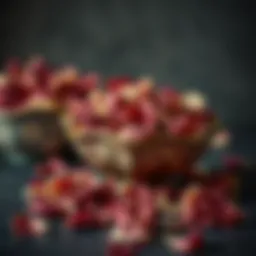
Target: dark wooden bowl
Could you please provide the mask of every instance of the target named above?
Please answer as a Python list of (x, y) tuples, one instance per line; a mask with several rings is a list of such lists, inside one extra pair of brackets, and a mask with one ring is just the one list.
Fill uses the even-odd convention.
[[(200, 157), (205, 151), (212, 135), (216, 129), (215, 125), (212, 125), (204, 136), (190, 141), (177, 139), (171, 137), (164, 131), (160, 130), (150, 137), (133, 145), (122, 144), (114, 134), (108, 133), (100, 133), (97, 131), (91, 131), (84, 134), (82, 130), (80, 131), (72, 132), (73, 128), (72, 127), (66, 128), (71, 136), (70, 137), (73, 145), (80, 157), (97, 169), (101, 170), (102, 173), (109, 174), (126, 178), (131, 177), (141, 181), (150, 180), (152, 183), (158, 179), (163, 179), (167, 174), (174, 173), (185, 173), (190, 172), (192, 166)], [(75, 137), (71, 135), (75, 133)]]

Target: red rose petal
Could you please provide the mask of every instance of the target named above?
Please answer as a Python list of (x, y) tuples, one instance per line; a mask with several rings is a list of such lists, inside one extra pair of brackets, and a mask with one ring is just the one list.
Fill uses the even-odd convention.
[(185, 253), (185, 254), (189, 253), (193, 253), (197, 251), (203, 247), (203, 239), (202, 235), (198, 234), (199, 233), (195, 233), (184, 237), (180, 237), (171, 239), (171, 245), (170, 243), (171, 248), (177, 252), (181, 253)]
[(203, 236), (201, 234), (195, 233), (190, 234), (187, 238), (188, 248), (188, 252), (194, 252), (202, 248), (204, 243), (203, 240)]
[(77, 85), (76, 82), (64, 82), (56, 89), (55, 89), (53, 93), (53, 97), (59, 102), (64, 103), (62, 102), (66, 102), (72, 99), (83, 99), (85, 95), (85, 93), (84, 89)]
[(135, 124), (141, 124), (143, 122), (144, 118), (144, 116), (142, 110), (138, 107), (132, 105), (128, 108), (127, 108), (124, 114), (125, 121), (127, 121), (130, 125), (130, 123)]
[(125, 77), (115, 77), (108, 79), (107, 83), (106, 81), (106, 86), (108, 90), (112, 92), (116, 92), (122, 88), (126, 85), (132, 82), (133, 80), (129, 77), (123, 76)]
[(137, 255), (138, 251), (139, 251), (141, 246), (136, 244), (124, 243), (112, 243), (108, 245), (107, 252), (107, 256), (132, 256)]
[(48, 203), (45, 200), (41, 200), (40, 199), (30, 202), (29, 208), (28, 209), (31, 214), (36, 216), (40, 216), (48, 218), (59, 218), (64, 216), (64, 211), (56, 205), (55, 205)]
[(27, 88), (22, 85), (18, 84), (9, 84), (8, 86), (4, 87), (0, 90), (1, 97), (0, 98), (0, 107), (8, 109), (12, 109), (11, 110), (16, 108), (21, 107), (25, 104), (26, 104), (31, 94), (31, 91)]
[(82, 210), (72, 215), (67, 217), (66, 222), (66, 224), (69, 228), (77, 230), (81, 229), (90, 228), (98, 228), (102, 226), (102, 224), (97, 217), (97, 216), (93, 211), (87, 210)]
[(120, 136), (125, 140), (133, 142), (134, 141), (139, 141), (153, 134), (156, 128), (157, 120), (156, 113), (152, 105), (148, 102), (141, 102), (140, 105), (134, 105), (126, 107), (124, 111), (121, 110), (121, 117), (122, 115), (121, 123), (123, 123), (123, 128), (120, 129)]
[(66, 176), (59, 178), (56, 182), (56, 190), (57, 190), (59, 195), (68, 195), (72, 194), (72, 191), (73, 193), (75, 189), (75, 185), (71, 176)]
[(43, 58), (36, 58), (30, 62), (26, 68), (27, 71), (33, 75), (34, 75), (36, 83), (36, 85), (40, 90), (44, 89), (42, 90), (49, 89), (47, 88), (49, 77), (50, 79), (51, 72), (46, 62)]
[(191, 121), (190, 117), (185, 115), (177, 117), (176, 118), (170, 121), (168, 128), (172, 135), (177, 136), (188, 136), (195, 132), (196, 131), (196, 127), (195, 126)]
[(181, 100), (180, 102), (181, 97), (179, 93), (174, 90), (167, 88), (161, 88), (157, 95), (157, 105), (160, 105), (160, 109), (162, 107), (163, 109), (169, 113), (173, 114), (178, 113), (181, 111)]
[(81, 77), (78, 81), (78, 86), (82, 88), (87, 93), (96, 88), (100, 81), (99, 75), (95, 73), (91, 73)]
[(48, 232), (49, 227), (47, 222), (43, 219), (37, 217), (33, 217), (29, 220), (30, 232), (31, 230), (31, 235), (36, 236), (41, 236)]
[(30, 226), (29, 223), (29, 219), (26, 215), (20, 214), (14, 217), (11, 224), (11, 228), (14, 234), (20, 237), (26, 236), (30, 236), (31, 234)]
[(115, 209), (116, 209), (114, 204), (109, 204), (109, 205), (102, 208), (100, 207), (97, 213), (98, 218), (101, 223), (106, 223), (106, 226), (109, 222), (109, 224), (113, 222), (114, 218), (114, 213)]
[(172, 135), (177, 137), (186, 138), (190, 137), (202, 131), (203, 131), (204, 126), (205, 125), (192, 117), (194, 116), (186, 115), (179, 115), (181, 116), (174, 117), (169, 121), (168, 126), (169, 131), (171, 134)]
[(59, 102), (64, 102), (66, 103), (73, 100), (84, 100), (85, 96), (93, 89), (94, 89), (99, 82), (99, 79), (97, 74), (91, 74), (84, 76), (79, 78), (79, 76), (76, 80), (70, 81), (63, 81), (54, 89), (53, 90), (53, 97)]
[(61, 176), (65, 174), (67, 171), (67, 166), (62, 160), (55, 158), (53, 158), (46, 162), (47, 163), (39, 164), (36, 168), (36, 173), (39, 177), (43, 178), (48, 177), (53, 175), (57, 176)]
[(85, 210), (85, 212), (88, 208), (92, 208), (95, 209), (95, 218), (101, 222), (103, 223), (107, 223), (111, 221), (113, 217), (113, 213), (115, 209), (115, 202), (116, 198), (114, 192), (112, 188), (109, 184), (104, 184), (92, 189), (84, 192), (78, 196), (76, 200), (78, 209), (82, 210), (81, 211)]
[(93, 201), (95, 204), (104, 205), (108, 205), (113, 202), (113, 201), (115, 197), (114, 192), (111, 187), (112, 186), (105, 185), (103, 185), (98, 188), (97, 188), (93, 194)]
[(13, 81), (17, 82), (20, 77), (22, 71), (22, 67), (20, 61), (18, 59), (14, 58), (12, 59), (11, 59), (7, 62), (6, 67), (6, 71), (9, 79), (13, 82)]
[(222, 225), (225, 227), (231, 227), (237, 224), (243, 219), (243, 215), (241, 211), (236, 207), (229, 203), (227, 203), (224, 207), (223, 211), (222, 212), (221, 221), (222, 219)]

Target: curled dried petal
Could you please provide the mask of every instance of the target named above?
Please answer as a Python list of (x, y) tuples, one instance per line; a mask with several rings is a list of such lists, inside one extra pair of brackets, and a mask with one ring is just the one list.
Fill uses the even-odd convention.
[(28, 216), (27, 216), (23, 214), (18, 214), (12, 219), (11, 226), (12, 231), (14, 234), (15, 235), (20, 237), (29, 236), (31, 235), (29, 224), (29, 220)]
[(196, 251), (197, 251), (203, 247), (203, 236), (197, 233), (193, 233), (189, 235), (184, 237), (171, 237), (171, 238), (166, 240), (167, 247), (168, 246), (170, 246), (172, 250), (173, 250), (180, 253), (192, 253)]
[(9, 59), (6, 65), (6, 70), (8, 77), (11, 81), (17, 81), (20, 77), (22, 70), (22, 66), (19, 59), (15, 58), (11, 58), (13, 59)]
[(32, 235), (36, 236), (40, 236), (44, 235), (48, 232), (49, 228), (49, 225), (44, 219), (40, 218), (36, 217), (38, 218), (33, 218), (29, 220), (29, 224)]
[(28, 101), (31, 94), (32, 93), (30, 89), (25, 87), (21, 84), (9, 84), (8, 86), (1, 88), (0, 95), (0, 107), (9, 110), (14, 110), (25, 105)]
[(75, 213), (67, 217), (65, 224), (70, 228), (75, 230), (79, 230), (87, 228), (96, 228), (101, 227), (102, 223), (101, 224), (97, 216), (93, 211), (84, 210)]
[(204, 95), (198, 92), (191, 91), (184, 94), (182, 100), (185, 107), (186, 108), (192, 111), (199, 111), (206, 108), (207, 104), (206, 100)]
[(107, 80), (106, 85), (107, 89), (111, 91), (112, 92), (116, 92), (118, 91), (128, 84), (129, 84), (133, 81), (130, 77), (124, 76), (122, 77), (113, 77)]

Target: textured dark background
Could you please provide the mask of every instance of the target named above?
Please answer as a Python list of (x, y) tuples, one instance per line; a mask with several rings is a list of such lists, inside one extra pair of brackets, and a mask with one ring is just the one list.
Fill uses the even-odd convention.
[[(253, 148), (256, 141), (256, 115), (254, 110), (255, 86), (255, 73), (254, 40), (255, 30), (253, 26), (255, 9), (249, 1), (227, 0), (157, 0), (136, 0), (132, 1), (110, 0), (106, 1), (80, 0), (73, 1), (63, 0), (10, 0), (1, 2), (0, 15), (0, 27), (1, 31), (0, 46), (0, 60), (1, 64), (10, 56), (28, 57), (33, 54), (41, 54), (54, 63), (73, 63), (85, 70), (95, 70), (107, 75), (127, 73), (133, 75), (152, 75), (161, 83), (174, 85), (179, 89), (192, 88), (199, 89), (209, 95), (210, 102), (230, 129), (234, 132), (235, 139), (231, 150), (243, 153), (253, 159), (255, 155)], [(102, 234), (95, 234), (84, 236), (73, 236), (68, 238), (66, 234), (35, 243), (17, 243), (10, 239), (7, 229), (7, 217), (19, 208), (18, 192), (32, 171), (27, 165), (17, 164), (11, 167), (2, 165), (0, 176), (0, 256), (19, 255), (31, 256), (36, 255), (84, 255), (93, 256), (102, 255)], [(252, 217), (244, 227), (237, 231), (217, 233), (217, 237), (222, 239), (223, 247), (221, 251), (210, 251), (206, 255), (254, 255), (256, 247), (253, 243), (256, 234), (255, 221)], [(163, 255), (154, 245), (145, 255)], [(247, 208), (251, 214), (256, 208), (247, 204)]]

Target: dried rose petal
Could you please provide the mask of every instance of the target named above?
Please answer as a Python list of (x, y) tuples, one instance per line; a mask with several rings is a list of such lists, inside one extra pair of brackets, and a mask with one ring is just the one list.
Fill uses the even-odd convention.
[(36, 167), (36, 172), (39, 177), (47, 177), (52, 175), (59, 176), (64, 175), (66, 172), (68, 167), (67, 166), (62, 160), (56, 158), (52, 158), (45, 163), (41, 164)]
[(219, 132), (212, 138), (211, 145), (213, 148), (226, 148), (230, 143), (230, 135), (228, 131), (221, 131)]
[(77, 209), (80, 210), (86, 209), (87, 206), (91, 204), (92, 204), (92, 196), (93, 192), (90, 190), (85, 190), (78, 194), (75, 198)]
[(142, 110), (139, 106), (131, 105), (127, 108), (126, 108), (122, 114), (123, 114), (124, 122), (127, 122), (129, 124), (141, 124), (143, 122), (144, 118), (144, 116)]
[(93, 196), (92, 201), (97, 205), (108, 205), (112, 203), (115, 198), (115, 195), (113, 189), (110, 185), (106, 184), (104, 184), (99, 187), (100, 188), (95, 189), (95, 190), (92, 196)]
[(131, 249), (130, 246), (125, 244), (126, 245), (120, 244), (112, 244), (108, 247), (107, 251), (107, 255), (110, 256), (130, 256), (134, 255), (132, 251), (132, 247)]
[(157, 94), (157, 100), (156, 98), (157, 107), (160, 107), (160, 109), (163, 108), (161, 109), (165, 111), (169, 114), (175, 114), (180, 112), (182, 108), (181, 101), (181, 96), (179, 93), (172, 89), (166, 88), (161, 88)]
[(1, 88), (0, 95), (1, 93), (0, 102), (0, 107), (3, 108), (12, 110), (16, 108), (21, 107), (26, 104), (31, 94), (31, 90), (20, 84), (9, 84), (5, 87)]
[(137, 199), (137, 221), (143, 226), (147, 228), (152, 228), (152, 226), (154, 223), (154, 219), (156, 215), (154, 203), (154, 197), (149, 189), (145, 187), (139, 187), (141, 188), (137, 188), (137, 192), (135, 189), (134, 197), (135, 195), (137, 197), (136, 201)]
[(94, 73), (90, 73), (86, 75), (79, 78), (78, 82), (78, 86), (79, 86), (84, 89), (85, 92), (88, 93), (97, 87), (98, 84), (99, 86), (100, 79), (98, 74)]
[(18, 214), (20, 215), (16, 215), (13, 219), (11, 225), (12, 230), (16, 236), (21, 237), (40, 236), (45, 234), (48, 230), (48, 225), (43, 219), (39, 218), (31, 218), (26, 215), (22, 214)]
[(216, 118), (214, 114), (211, 110), (207, 109), (204, 109), (199, 111), (193, 112), (189, 112), (189, 114), (194, 121), (197, 122), (205, 124), (209, 124), (213, 123), (213, 122)]
[(57, 179), (56, 182), (56, 189), (58, 194), (63, 196), (64, 195), (68, 195), (72, 194), (75, 190), (75, 185), (71, 175), (67, 175), (69, 176), (64, 176)]
[(139, 141), (148, 137), (153, 134), (156, 128), (157, 120), (156, 113), (152, 105), (147, 102), (141, 102), (140, 105), (134, 106), (129, 106), (125, 108), (123, 112), (121, 112), (122, 119), (119, 121), (123, 124), (123, 128), (120, 128), (119, 132), (117, 134), (118, 138), (123, 142), (129, 143), (130, 142), (139, 142)]
[(74, 82), (72, 83), (62, 83), (60, 87), (59, 85), (58, 89), (55, 89), (53, 93), (53, 97), (54, 97), (56, 101), (61, 102), (65, 102), (71, 99), (83, 99), (85, 95), (85, 93), (84, 89), (79, 86), (77, 86)]
[(132, 256), (137, 255), (138, 251), (140, 250), (141, 246), (140, 244), (122, 243), (111, 243), (108, 245), (107, 252), (106, 256)]
[(99, 182), (98, 177), (93, 173), (85, 169), (86, 170), (73, 170), (73, 171), (71, 175), (74, 183), (77, 188), (82, 188), (85, 192), (89, 191), (93, 191), (97, 186), (98, 188)]
[(28, 236), (32, 233), (31, 232), (29, 224), (29, 220), (28, 216), (27, 216), (23, 214), (19, 214), (14, 217), (11, 224), (11, 228), (14, 234), (20, 237), (27, 236)]
[(191, 115), (182, 115), (175, 117), (170, 119), (170, 120), (168, 123), (168, 127), (170, 134), (176, 137), (187, 138), (188, 138), (194, 135), (198, 132), (203, 128), (203, 124), (194, 119)]
[(29, 220), (29, 224), (31, 232), (32, 235), (35, 236), (41, 236), (47, 233), (49, 229), (48, 223), (43, 219), (36, 217), (37, 218), (32, 218)]
[(95, 88), (96, 84), (96, 83), (100, 82), (98, 80), (98, 76), (93, 74), (90, 74), (81, 78), (77, 76), (71, 79), (64, 79), (65, 77), (58, 82), (57, 86), (54, 87), (52, 91), (52, 95), (54, 99), (58, 102), (62, 103), (66, 103), (73, 100), (84, 100), (87, 95), (91, 90)]
[(26, 69), (27, 73), (28, 72), (35, 77), (36, 87), (38, 87), (39, 90), (47, 90), (49, 80), (51, 75), (51, 71), (46, 62), (43, 58), (35, 58), (27, 64)]
[(125, 86), (133, 81), (130, 77), (123, 76), (125, 77), (116, 77), (108, 79), (108, 82), (107, 80), (106, 85), (107, 89), (111, 91), (112, 92), (116, 92), (123, 88)]
[(20, 77), (22, 71), (22, 67), (20, 61), (18, 59), (12, 58), (14, 59), (10, 59), (7, 63), (6, 66), (6, 70), (8, 77), (11, 81), (15, 81), (17, 82)]
[(210, 175), (209, 179), (207, 183), (208, 187), (210, 187), (223, 197), (227, 198), (232, 196), (237, 185), (235, 182), (235, 178), (233, 174), (225, 171), (224, 170), (218, 175)]
[(221, 201), (219, 201), (219, 197), (216, 197), (208, 191), (195, 187), (193, 191), (193, 189), (189, 193), (187, 199), (182, 199), (187, 201), (183, 201), (181, 215), (182, 213), (182, 219), (187, 226), (191, 227), (197, 227), (202, 229), (214, 226), (216, 223), (216, 215), (219, 211), (221, 206)]
[(150, 236), (152, 231), (154, 230), (155, 224), (156, 211), (154, 205), (154, 198), (150, 191), (146, 187), (138, 185), (139, 186), (134, 186), (128, 187), (126, 192), (121, 196), (120, 201), (116, 206), (114, 214), (114, 220), (115, 226), (122, 230), (127, 230), (128, 237), (136, 242), (147, 240)]
[(86, 211), (89, 209), (93, 208), (95, 217), (101, 224), (106, 223), (106, 224), (111, 222), (113, 218), (113, 213), (115, 209), (115, 205), (116, 197), (115, 192), (112, 187), (111, 184), (105, 183), (107, 184), (100, 184), (97, 186), (87, 189), (85, 189), (82, 193), (77, 196), (75, 200), (76, 200), (77, 209), (81, 210), (82, 211)]
[(77, 212), (67, 217), (65, 223), (69, 228), (77, 230), (89, 228), (97, 228), (102, 227), (103, 223), (101, 223), (94, 211), (93, 211), (86, 209)]
[(205, 96), (198, 92), (192, 91), (190, 92), (188, 92), (183, 95), (182, 100), (184, 107), (188, 109), (188, 110), (195, 111), (200, 111), (205, 109), (207, 105), (206, 101)]
[(77, 204), (80, 209), (85, 207), (90, 204), (94, 205), (95, 209), (97, 207), (99, 207), (100, 210), (101, 208), (109, 205), (112, 204), (112, 203), (114, 199), (114, 195), (111, 190), (107, 186), (105, 187), (99, 187), (95, 186), (97, 187), (93, 187), (85, 189), (77, 196), (76, 200)]
[(106, 223), (107, 226), (108, 222), (110, 224), (113, 222), (114, 212), (116, 209), (114, 204), (110, 204), (106, 206), (101, 208), (101, 206), (98, 210), (97, 214), (98, 218), (101, 223)]
[(216, 187), (208, 186), (197, 190), (193, 197), (189, 199), (191, 201), (183, 201), (182, 212), (181, 212), (184, 223), (190, 227), (195, 227), (203, 229), (216, 226), (223, 228), (225, 227), (234, 225), (242, 219), (242, 214), (240, 210), (232, 204), (231, 204), (229, 196), (225, 194)]
[(29, 213), (35, 216), (40, 216), (48, 218), (59, 218), (64, 216), (64, 210), (57, 205), (52, 203), (49, 203), (45, 200), (41, 199), (37, 199), (31, 202), (30, 203), (28, 209)]
[(193, 233), (189, 235), (184, 237), (176, 237), (171, 238), (168, 242), (172, 249), (178, 252), (183, 253), (192, 253), (196, 251), (197, 251), (203, 247), (203, 236), (197, 233)]
[(223, 208), (222, 212), (219, 213), (220, 215), (221, 226), (224, 227), (231, 227), (237, 224), (243, 219), (243, 215), (241, 210), (240, 210), (232, 204), (230, 203), (226, 203), (223, 207)]
[(75, 100), (69, 101), (67, 103), (67, 109), (68, 113), (67, 113), (70, 120), (76, 124), (80, 124), (84, 125), (90, 117), (92, 112), (92, 108), (88, 102), (86, 101), (84, 101), (82, 102), (76, 99), (77, 100), (73, 99)]

